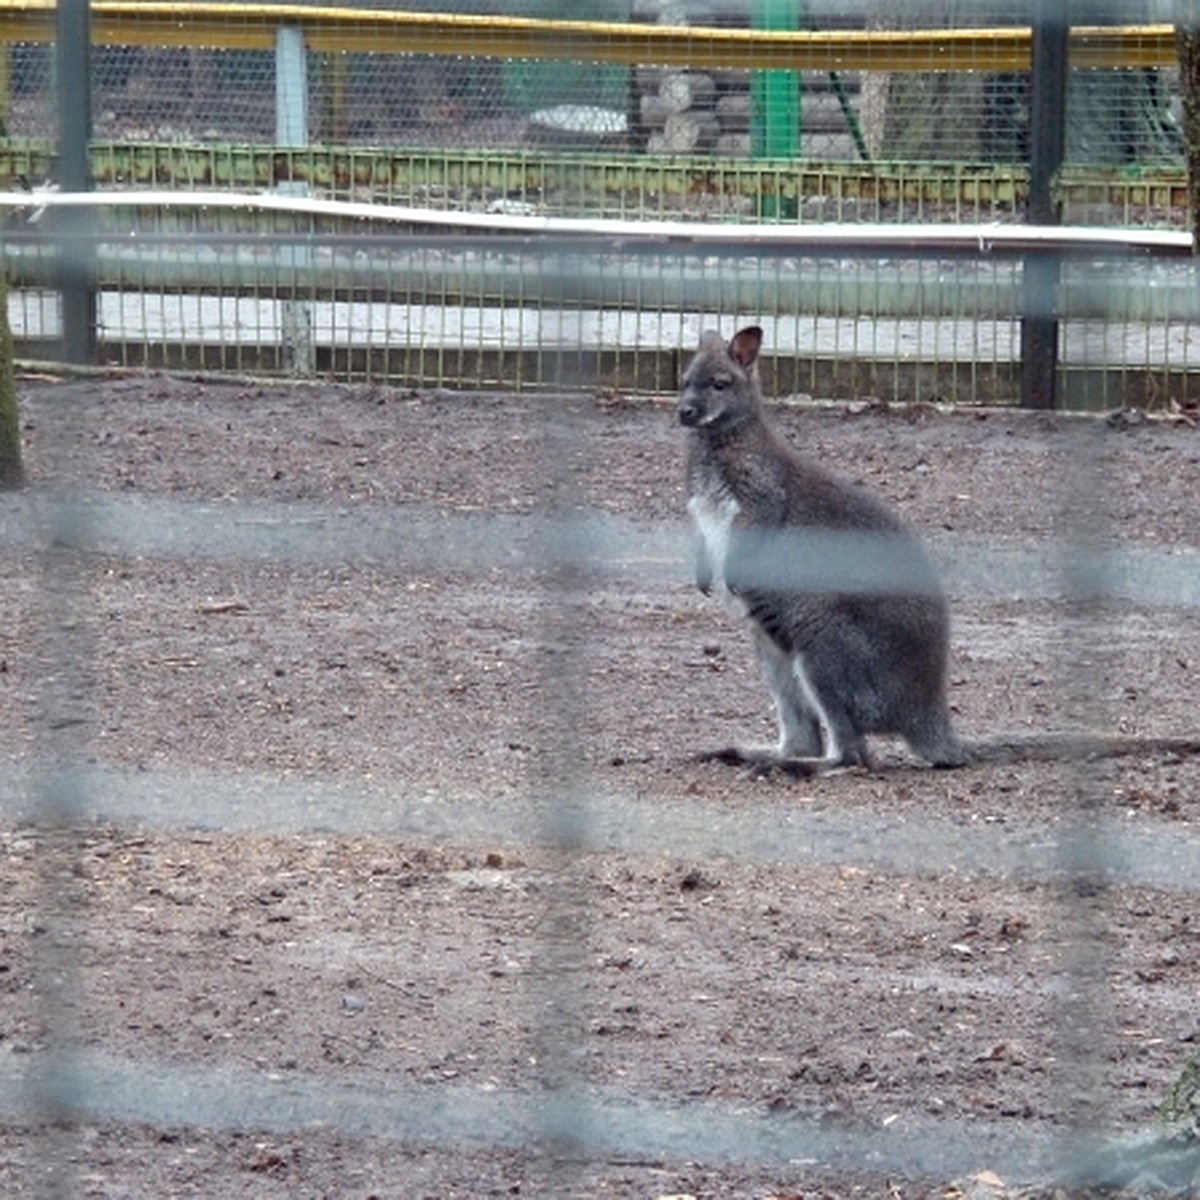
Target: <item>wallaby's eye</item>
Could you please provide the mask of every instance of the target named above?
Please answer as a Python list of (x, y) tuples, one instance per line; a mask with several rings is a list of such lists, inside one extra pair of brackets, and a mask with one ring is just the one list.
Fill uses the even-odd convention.
[(712, 381), (712, 386), (715, 391), (724, 391), (729, 385), (730, 381), (725, 378), (714, 378)]

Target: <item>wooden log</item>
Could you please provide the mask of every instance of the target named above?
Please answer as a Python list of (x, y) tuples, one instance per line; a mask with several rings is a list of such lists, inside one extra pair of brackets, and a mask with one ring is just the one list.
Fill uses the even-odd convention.
[(714, 154), (720, 157), (733, 158), (749, 158), (751, 151), (751, 138), (749, 132), (741, 133), (722, 133), (717, 139), (714, 149)]
[(715, 106), (715, 112), (723, 131), (736, 132), (749, 130), (751, 122), (752, 106), (750, 94), (746, 91), (739, 93), (730, 92), (718, 97)]
[(658, 91), (658, 96), (669, 112), (682, 113), (697, 108), (710, 107), (717, 91), (711, 77), (703, 73), (685, 71), (669, 73), (663, 80)]
[(633, 87), (637, 95), (657, 93), (665, 77), (668, 73), (665, 68), (652, 66), (639, 66), (634, 69), (633, 76)]
[(661, 133), (652, 134), (649, 140), (648, 148), (651, 153), (684, 154), (711, 148), (714, 144), (720, 131), (719, 123), (711, 113), (695, 111), (670, 114)]
[(709, 73), (719, 93), (748, 91), (750, 87), (750, 73), (744, 69), (722, 68), (713, 70)]
[(657, 93), (641, 95), (638, 102), (638, 113), (641, 126), (644, 130), (660, 133), (667, 119), (671, 115), (671, 111)]

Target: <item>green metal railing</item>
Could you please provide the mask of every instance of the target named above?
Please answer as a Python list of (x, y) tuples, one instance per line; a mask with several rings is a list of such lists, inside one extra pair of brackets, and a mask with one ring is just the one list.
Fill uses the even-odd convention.
[[(101, 353), (117, 363), (275, 369), (289, 366), (272, 317), (242, 315), (226, 330), (219, 302), (380, 307), (389, 330), (377, 346), (335, 312), (312, 367), (353, 377), (475, 387), (590, 386), (668, 392), (693, 320), (740, 314), (782, 321), (780, 349), (766, 371), (789, 391), (1001, 403), (1015, 400), (1018, 367), (1008, 347), (1010, 328), (1025, 305), (1016, 264), (941, 272), (929, 261), (840, 263), (819, 257), (699, 263), (667, 253), (593, 264), (541, 263), (534, 242), (519, 254), (492, 253), (478, 243), (437, 257), (386, 246), (395, 231), (363, 222), (283, 221), (237, 212), (175, 213), (165, 199), (155, 211), (123, 215), (117, 206), (102, 217), (87, 277), (111, 313), (174, 296), (210, 306), (176, 339), (164, 327), (141, 342), (112, 323), (101, 329)], [(95, 140), (89, 145), (90, 180), (100, 189), (271, 191), (453, 211), (525, 211), (547, 217), (667, 219), (689, 222), (1020, 223), (1029, 197), (1029, 172), (1020, 164), (799, 161), (791, 139), (801, 118), (787, 97), (764, 100), (765, 88), (795, 84), (795, 69), (1016, 70), (1029, 66), (1028, 29), (808, 32), (792, 29), (706, 30), (278, 6), (97, 3), (91, 5), (93, 41), (114, 44), (270, 47), (281, 19), (303, 30), (309, 49), (493, 54), (550, 57), (755, 66), (761, 139), (752, 158), (584, 153)], [(1081, 321), (1116, 329), (1126, 348), (1111, 362), (1064, 358), (1059, 367), (1070, 404), (1187, 403), (1196, 391), (1189, 358), (1128, 347), (1154, 344), (1143, 325), (1176, 342), (1194, 315), (1191, 278), (1178, 266), (1163, 274), (1073, 270), (1047, 302), (1078, 336)], [(1189, 196), (1182, 167), (1070, 168), (1058, 172), (1054, 196), (1064, 223), (1185, 229)], [(50, 224), (10, 235), (6, 254), (23, 352), (51, 353), (50, 322), (22, 316), (25, 300), (43, 309), (59, 278)], [(1070, 31), (1074, 65), (1158, 67), (1174, 59), (1173, 34), (1167, 25)], [(579, 344), (547, 349), (536, 327), (498, 337), (497, 345), (472, 345), (464, 328), (421, 316), (439, 307), (480, 314), (519, 310), (578, 313)], [(53, 142), (0, 139), (0, 181), (55, 179), (59, 170)], [(42, 0), (0, 0), (0, 41), (53, 37), (54, 6)], [(327, 254), (255, 253), (264, 231)], [(760, 0), (759, 24), (795, 25), (791, 4)], [(629, 315), (649, 317), (658, 332), (644, 339), (624, 333)], [(866, 328), (871, 322), (910, 323), (883, 336)], [(365, 248), (356, 258), (341, 251), (352, 236)], [(805, 324), (834, 331), (806, 339)], [(129, 228), (154, 235), (139, 243)]]
[[(89, 161), (95, 186), (105, 189), (136, 187), (262, 191), (283, 182), (304, 184), (316, 195), (449, 209), (480, 208), (499, 199), (530, 205), (547, 215), (752, 220), (769, 200), (807, 201), (798, 217), (827, 221), (1020, 221), (1028, 191), (1028, 170), (1020, 165), (875, 163), (870, 165), (781, 161), (465, 151), (437, 152), (366, 148), (129, 142), (92, 142)], [(1188, 185), (1183, 167), (1131, 168), (1064, 167), (1057, 184), (1064, 223), (1138, 227), (1187, 228)], [(55, 144), (42, 140), (0, 141), (0, 180), (54, 178)]]

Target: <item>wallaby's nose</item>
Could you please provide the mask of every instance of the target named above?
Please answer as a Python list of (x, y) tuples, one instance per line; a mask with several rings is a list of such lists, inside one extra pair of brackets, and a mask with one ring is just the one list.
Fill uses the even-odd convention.
[(697, 403), (685, 397), (678, 404), (678, 417), (681, 424), (690, 427), (698, 425), (701, 418), (701, 408)]

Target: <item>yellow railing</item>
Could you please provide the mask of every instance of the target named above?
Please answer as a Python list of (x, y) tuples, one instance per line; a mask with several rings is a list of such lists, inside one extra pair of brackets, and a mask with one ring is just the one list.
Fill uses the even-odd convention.
[[(92, 37), (97, 44), (262, 49), (273, 47), (276, 27), (284, 24), (302, 27), (309, 47), (314, 50), (447, 55), (498, 58), (548, 58), (635, 64), (825, 71), (1022, 71), (1030, 68), (1031, 34), (1029, 28), (776, 32), (371, 10), (248, 3), (174, 3), (95, 0), (91, 7)], [(1177, 63), (1173, 25), (1151, 25), (1072, 28), (1069, 59), (1073, 67), (1094, 69), (1168, 67)], [(0, 42), (43, 42), (55, 40), (56, 0), (0, 0)]]

